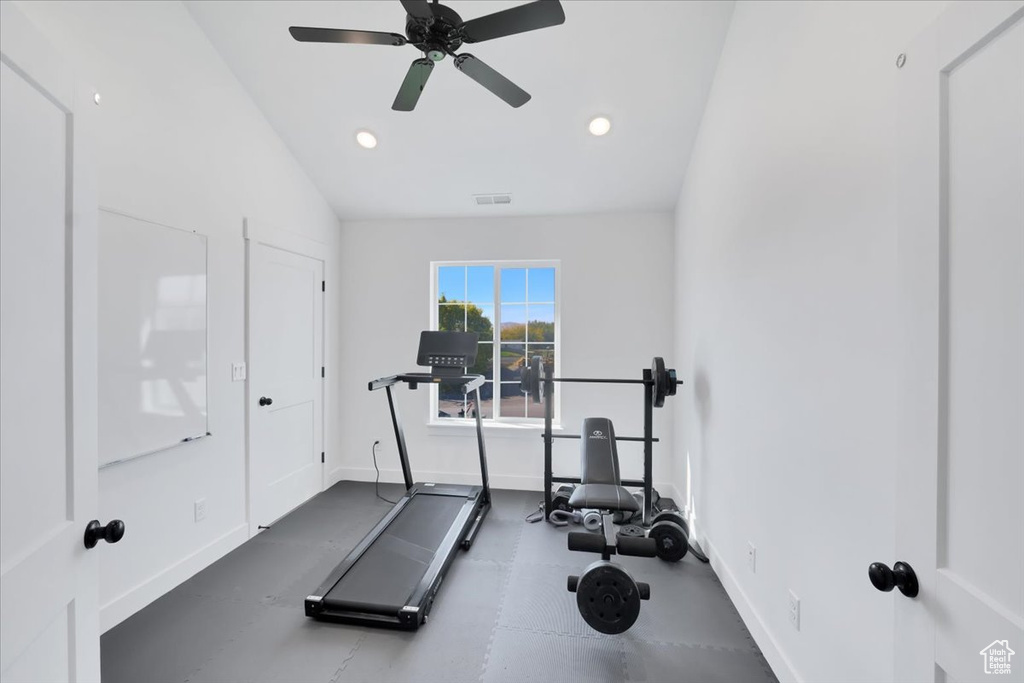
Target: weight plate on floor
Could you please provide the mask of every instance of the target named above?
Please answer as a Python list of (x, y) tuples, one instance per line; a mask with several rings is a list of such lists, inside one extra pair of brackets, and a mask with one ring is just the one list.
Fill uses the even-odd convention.
[(559, 492), (554, 495), (552, 499), (552, 510), (570, 511), (572, 509), (569, 505), (569, 495)]
[(664, 510), (655, 515), (652, 521), (652, 525), (659, 522), (664, 521), (672, 522), (681, 527), (688, 538), (689, 532), (688, 524), (680, 512), (673, 510)]
[(591, 509), (584, 511), (582, 518), (582, 523), (585, 529), (589, 531), (596, 531), (602, 527), (602, 517), (600, 511)]
[(671, 498), (663, 497), (664, 498), (659, 498), (655, 506), (655, 514), (666, 511), (678, 512), (679, 508), (675, 501)]
[(645, 531), (641, 526), (634, 524), (627, 524), (620, 527), (618, 534), (623, 536), (636, 537), (642, 537), (646, 535)]
[(688, 548), (688, 536), (681, 526), (671, 521), (661, 521), (654, 524), (647, 535), (657, 543), (657, 556), (664, 561), (673, 562), (678, 562), (686, 555)]
[(622, 633), (631, 627), (638, 617), (640, 609), (640, 593), (637, 584), (629, 574), (621, 567), (608, 561), (601, 560), (591, 564), (579, 578), (576, 590), (577, 604), (580, 612), (586, 622), (597, 631), (607, 634), (617, 634)]

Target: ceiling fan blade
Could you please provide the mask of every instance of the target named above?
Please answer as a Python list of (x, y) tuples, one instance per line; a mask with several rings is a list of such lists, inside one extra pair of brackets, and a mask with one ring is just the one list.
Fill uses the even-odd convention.
[(401, 0), (404, 8), (409, 15), (418, 19), (432, 19), (434, 15), (430, 8), (429, 4), (427, 0)]
[(473, 43), (562, 24), (565, 20), (564, 12), (559, 0), (537, 0), (532, 2), (464, 22), (462, 28), (464, 42)]
[(306, 27), (298, 27), (294, 26), (289, 28), (290, 33), (295, 40), (303, 42), (366, 44), (401, 46), (407, 43), (406, 38), (400, 34), (370, 31)]
[(471, 54), (461, 54), (455, 58), (454, 63), (458, 69), (496, 95), (514, 108), (518, 108), (530, 100), (531, 96), (505, 77)]
[(398, 111), (412, 111), (415, 107), (434, 66), (434, 62), (425, 58), (421, 58), (412, 62), (393, 104), (392, 109)]

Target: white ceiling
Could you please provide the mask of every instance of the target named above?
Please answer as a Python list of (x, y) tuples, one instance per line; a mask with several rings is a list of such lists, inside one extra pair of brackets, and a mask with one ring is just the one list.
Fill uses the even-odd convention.
[[(414, 112), (393, 112), (390, 107), (411, 61), (421, 56), (414, 47), (297, 43), (286, 31), (291, 24), (404, 33), (405, 13), (398, 0), (326, 2), (207, 1), (186, 1), (187, 8), (341, 218), (526, 215), (672, 209), (675, 204), (732, 10), (732, 2), (564, 0), (565, 24), (463, 47), (529, 92), (534, 99), (515, 110), (454, 68), (449, 58), (437, 65)], [(466, 20), (522, 3), (505, 1), (451, 0), (444, 2)], [(614, 124), (609, 134), (599, 139), (586, 132), (590, 117), (606, 114)], [(512, 205), (476, 206), (471, 194), (512, 193)], [(376, 150), (357, 147), (354, 134), (365, 127), (380, 139)]]

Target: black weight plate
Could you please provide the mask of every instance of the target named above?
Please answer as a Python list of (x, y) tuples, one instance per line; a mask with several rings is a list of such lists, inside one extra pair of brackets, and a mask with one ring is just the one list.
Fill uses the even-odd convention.
[(636, 537), (642, 537), (646, 535), (645, 531), (641, 526), (634, 524), (627, 524), (620, 527), (618, 534), (623, 536)]
[(527, 395), (532, 395), (532, 387), (533, 377), (531, 368), (529, 364), (525, 363), (521, 369), (520, 380), (520, 388), (521, 392)]
[(635, 581), (622, 567), (608, 561), (601, 560), (590, 564), (579, 579), (576, 592), (578, 608), (585, 621), (594, 629), (605, 634), (619, 634), (629, 629), (635, 622), (639, 615), (640, 607), (640, 591)]
[(668, 369), (667, 372), (668, 381), (667, 386), (667, 396), (675, 396), (677, 392), (678, 381), (675, 369)]
[(666, 511), (678, 511), (679, 509), (674, 499), (665, 497), (660, 497), (655, 506), (655, 512), (658, 513)]
[(664, 510), (655, 515), (652, 521), (652, 525), (662, 521), (668, 521), (680, 526), (688, 538), (689, 532), (688, 524), (687, 522), (681, 513), (675, 510)]
[(541, 403), (541, 391), (540, 386), (543, 373), (542, 358), (539, 356), (533, 356), (530, 362), (530, 372), (531, 378), (530, 395), (534, 403)]
[(668, 391), (668, 379), (663, 358), (654, 356), (651, 369), (653, 382), (653, 407), (663, 407)]
[(660, 559), (671, 562), (678, 562), (685, 556), (688, 549), (688, 540), (687, 533), (676, 523), (669, 521), (660, 521), (653, 525), (648, 535), (657, 543), (657, 554)]

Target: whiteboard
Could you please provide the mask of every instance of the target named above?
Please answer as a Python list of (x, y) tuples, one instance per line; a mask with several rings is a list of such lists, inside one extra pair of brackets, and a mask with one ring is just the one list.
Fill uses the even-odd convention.
[(100, 467), (155, 452), (207, 435), (207, 239), (203, 235), (146, 221), (105, 209), (99, 210), (98, 279), (98, 438)]

